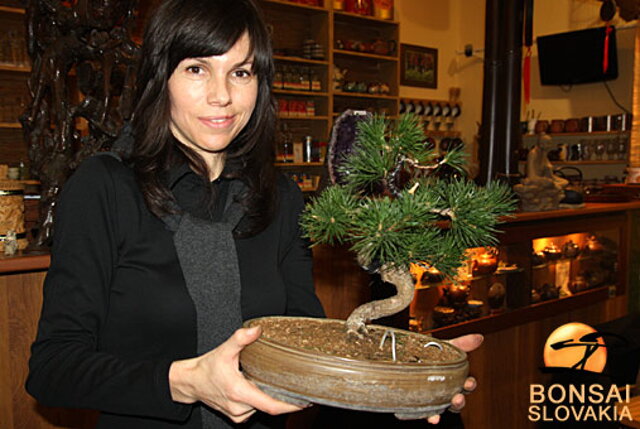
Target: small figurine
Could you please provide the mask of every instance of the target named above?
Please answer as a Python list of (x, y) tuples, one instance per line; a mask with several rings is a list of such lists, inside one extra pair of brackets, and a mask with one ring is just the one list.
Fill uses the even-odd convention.
[(343, 88), (345, 81), (346, 75), (348, 71), (345, 67), (345, 69), (341, 69), (338, 67), (334, 65), (333, 72), (333, 80), (334, 90), (344, 90)]
[(488, 300), (489, 306), (493, 312), (501, 309), (504, 303), (506, 295), (506, 289), (502, 283), (496, 282), (489, 288), (488, 295)]
[(548, 153), (552, 145), (551, 137), (543, 133), (538, 137), (538, 142), (528, 154), (527, 159), (527, 177), (519, 184), (513, 188), (520, 198), (523, 211), (541, 211), (558, 209), (560, 202), (565, 196), (564, 188), (568, 185), (569, 181), (554, 174), (552, 165), (548, 158)]
[(16, 254), (18, 247), (17, 237), (15, 231), (9, 230), (6, 234), (4, 241), (4, 254), (7, 256), (12, 256)]

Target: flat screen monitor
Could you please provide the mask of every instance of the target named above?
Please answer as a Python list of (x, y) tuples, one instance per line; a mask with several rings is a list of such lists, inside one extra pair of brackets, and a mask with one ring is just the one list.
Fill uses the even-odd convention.
[[(611, 31), (608, 40), (608, 49), (605, 49), (606, 27), (600, 27), (591, 29), (541, 36), (537, 38), (540, 76), (542, 85), (567, 85), (597, 82), (616, 79), (618, 75), (616, 35), (615, 28), (611, 26)], [(608, 69), (604, 71), (604, 52), (608, 50)]]

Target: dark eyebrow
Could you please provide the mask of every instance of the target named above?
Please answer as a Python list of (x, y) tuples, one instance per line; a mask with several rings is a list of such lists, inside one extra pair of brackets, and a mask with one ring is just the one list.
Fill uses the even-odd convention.
[(236, 68), (241, 67), (246, 65), (253, 66), (254, 62), (254, 59), (252, 58), (246, 58), (246, 59), (239, 63), (235, 64), (233, 68)]

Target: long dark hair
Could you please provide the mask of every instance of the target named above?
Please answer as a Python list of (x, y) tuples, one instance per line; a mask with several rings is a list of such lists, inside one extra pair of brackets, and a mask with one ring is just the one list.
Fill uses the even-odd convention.
[[(170, 130), (170, 103), (167, 83), (179, 63), (186, 58), (202, 57), (225, 54), (247, 32), (250, 40), (250, 52), (254, 57), (252, 69), (258, 79), (258, 92), (256, 104), (249, 122), (225, 150), (225, 166), (223, 177), (240, 179), (248, 186), (240, 201), (246, 210), (246, 216), (235, 234), (240, 237), (253, 235), (265, 228), (273, 216), (275, 201), (275, 169), (273, 165), (273, 143), (275, 130), (276, 112), (271, 90), (274, 69), (270, 41), (262, 16), (253, 0), (164, 0), (150, 21), (145, 31), (137, 77), (136, 97), (138, 101), (133, 113), (132, 126), (135, 142), (130, 160), (149, 210), (159, 217), (171, 213), (174, 199), (163, 178), (171, 167), (181, 162), (187, 162), (208, 183), (208, 169), (203, 159), (193, 150), (175, 140)], [(210, 200), (215, 200), (214, 188), (210, 187)]]

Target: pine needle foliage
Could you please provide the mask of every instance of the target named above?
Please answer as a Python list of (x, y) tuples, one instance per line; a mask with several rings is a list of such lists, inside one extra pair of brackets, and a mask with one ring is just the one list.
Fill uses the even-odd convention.
[[(464, 178), (442, 179), (437, 176), (438, 168), (447, 165), (462, 173), (465, 159), (461, 151), (451, 151), (442, 157), (424, 144), (424, 137), (418, 117), (409, 114), (401, 117), (395, 128), (391, 129), (384, 117), (374, 116), (359, 123), (356, 141), (352, 152), (345, 158), (341, 168), (346, 180), (344, 185), (332, 185), (307, 205), (301, 219), (306, 235), (315, 244), (336, 244), (349, 243), (358, 256), (361, 263), (377, 266), (390, 265), (408, 268), (410, 262), (433, 266), (450, 277), (463, 262), (466, 248), (495, 244), (499, 218), (515, 210), (515, 200), (509, 187), (498, 182), (483, 188)], [(407, 166), (420, 173), (406, 182), (402, 189), (391, 192), (386, 188), (400, 169)], [(384, 191), (377, 194), (371, 194), (370, 190), (376, 187)]]

